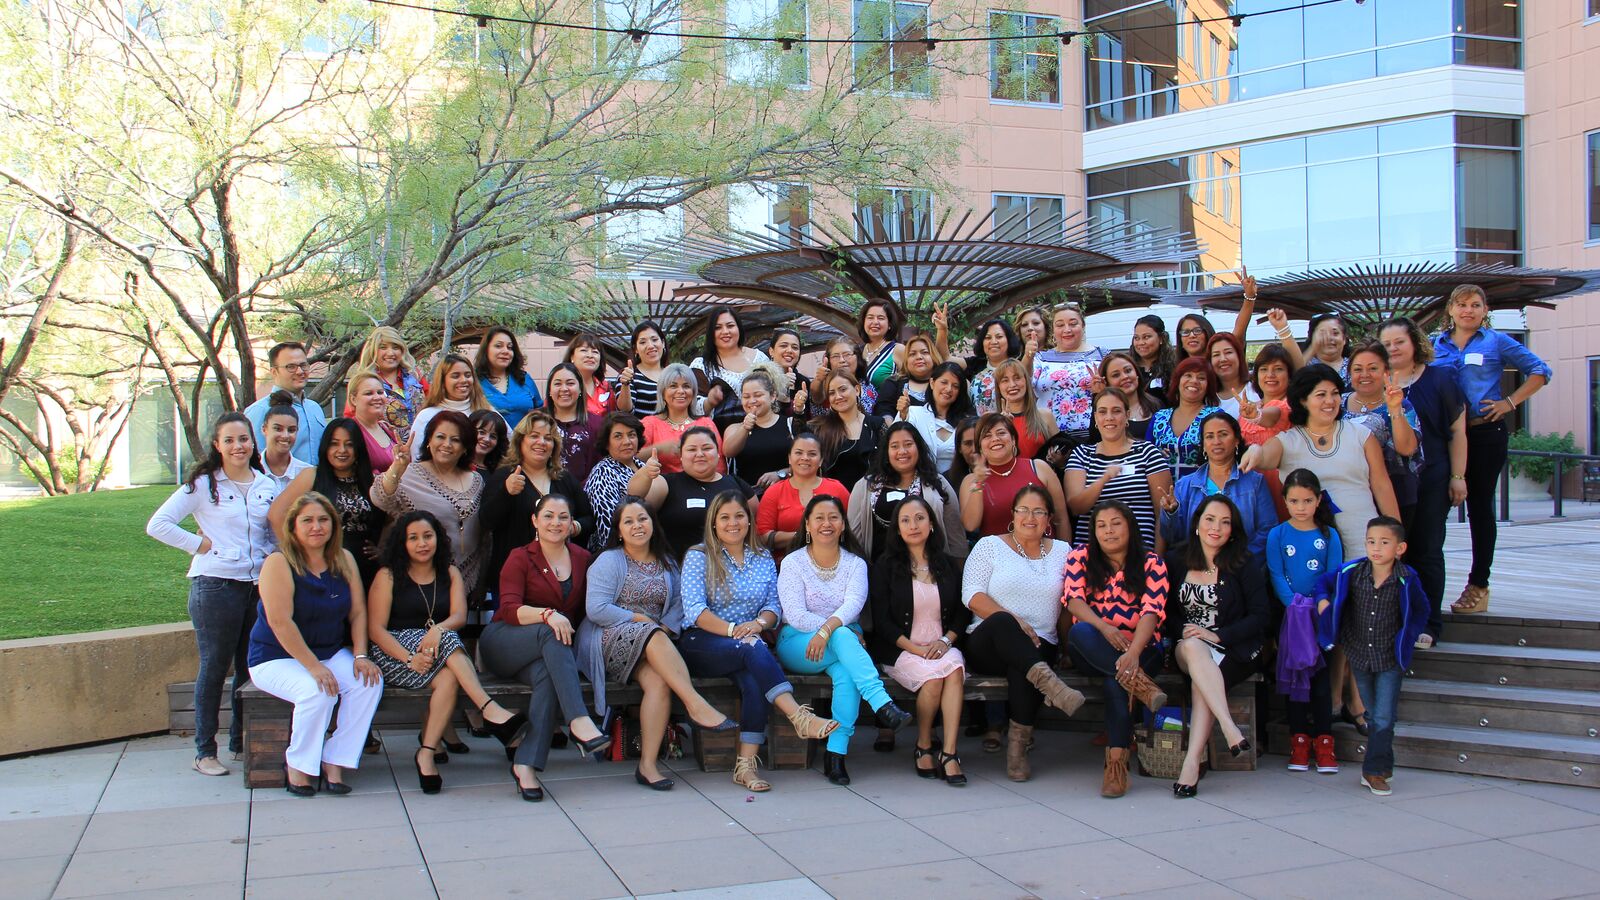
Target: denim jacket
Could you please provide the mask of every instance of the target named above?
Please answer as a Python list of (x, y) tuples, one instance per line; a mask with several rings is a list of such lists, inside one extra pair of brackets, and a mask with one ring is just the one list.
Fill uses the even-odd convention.
[[(1240, 510), (1250, 553), (1255, 560), (1264, 560), (1267, 534), (1278, 523), (1278, 516), (1267, 483), (1259, 472), (1245, 473), (1234, 467), (1222, 491)], [(1203, 467), (1177, 480), (1172, 489), (1179, 508), (1175, 513), (1161, 512), (1160, 528), (1169, 551), (1186, 543), (1194, 514), (1208, 494), (1206, 487), (1209, 468)]]

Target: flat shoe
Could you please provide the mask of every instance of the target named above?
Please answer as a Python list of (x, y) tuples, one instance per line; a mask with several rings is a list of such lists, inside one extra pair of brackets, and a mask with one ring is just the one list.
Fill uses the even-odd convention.
[(229, 769), (222, 765), (216, 756), (198, 757), (193, 762), (193, 769), (200, 774), (210, 776), (225, 776), (229, 774)]
[(1176, 781), (1173, 785), (1173, 792), (1176, 799), (1187, 799), (1196, 797), (1198, 792), (1197, 785), (1186, 785)]
[(675, 783), (672, 779), (664, 777), (655, 781), (651, 781), (644, 776), (641, 770), (636, 769), (635, 774), (635, 779), (638, 784), (649, 788), (656, 791), (669, 791), (674, 787)]

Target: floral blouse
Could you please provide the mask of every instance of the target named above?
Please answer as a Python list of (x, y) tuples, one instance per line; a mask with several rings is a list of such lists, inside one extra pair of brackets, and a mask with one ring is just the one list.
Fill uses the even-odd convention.
[(995, 372), (993, 366), (987, 365), (973, 377), (970, 387), (970, 393), (977, 415), (981, 416), (996, 411), (998, 406), (996, 392)]
[(1091, 425), (1093, 398), (1091, 386), (1105, 353), (1100, 347), (1085, 350), (1068, 352), (1043, 351), (1035, 355), (1032, 368), (1032, 378), (1039, 406), (1053, 415), (1059, 429), (1065, 432), (1087, 432)]
[(1198, 468), (1202, 461), (1202, 431), (1201, 424), (1205, 417), (1221, 408), (1214, 406), (1204, 406), (1182, 434), (1174, 434), (1172, 427), (1173, 408), (1159, 410), (1152, 417), (1147, 433), (1148, 441), (1160, 449), (1168, 461), (1177, 468), (1180, 476)]

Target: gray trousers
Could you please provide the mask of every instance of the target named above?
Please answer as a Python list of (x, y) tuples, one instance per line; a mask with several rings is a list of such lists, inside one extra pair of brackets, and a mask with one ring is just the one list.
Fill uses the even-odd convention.
[(479, 638), (479, 649), (486, 667), (496, 675), (528, 684), (532, 690), (527, 713), (532, 729), (517, 748), (515, 762), (542, 771), (547, 761), (558, 707), (562, 723), (590, 715), (584, 701), (574, 649), (560, 642), (551, 628), (546, 624), (511, 625), (501, 622), (491, 622)]

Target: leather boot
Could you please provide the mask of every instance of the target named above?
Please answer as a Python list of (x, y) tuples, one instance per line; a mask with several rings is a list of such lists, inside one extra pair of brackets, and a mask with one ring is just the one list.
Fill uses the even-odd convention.
[(1106, 752), (1101, 796), (1107, 798), (1121, 798), (1128, 790), (1128, 749), (1108, 747)]
[(1127, 676), (1118, 676), (1118, 682), (1128, 693), (1132, 699), (1144, 705), (1148, 710), (1155, 711), (1166, 705), (1167, 696), (1151, 678), (1140, 668), (1135, 667)]
[(1068, 716), (1075, 714), (1085, 703), (1085, 695), (1064, 683), (1046, 662), (1038, 662), (1029, 669), (1027, 675), (1030, 684), (1040, 691), (1048, 705), (1055, 707)]
[(1031, 776), (1031, 770), (1027, 757), (1028, 747), (1032, 740), (1033, 726), (1025, 726), (1012, 721), (1009, 725), (1006, 750), (1006, 775), (1012, 782), (1027, 782)]

